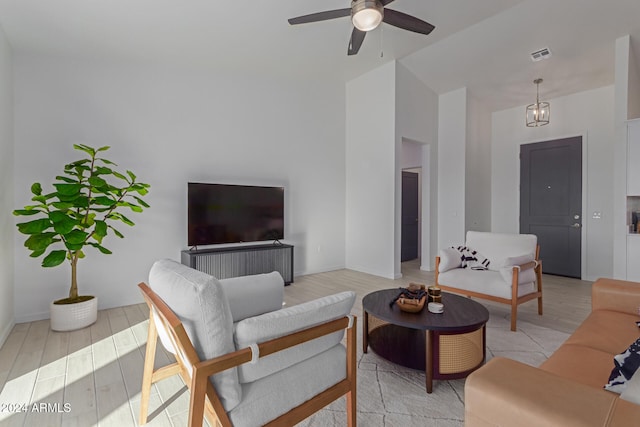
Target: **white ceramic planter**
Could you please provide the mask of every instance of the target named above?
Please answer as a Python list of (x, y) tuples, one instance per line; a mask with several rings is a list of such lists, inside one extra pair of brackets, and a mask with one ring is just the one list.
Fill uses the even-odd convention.
[(93, 297), (92, 299), (78, 303), (72, 304), (55, 304), (52, 302), (50, 306), (50, 325), (52, 330), (57, 331), (70, 331), (80, 329), (88, 326), (96, 322), (97, 318), (97, 313), (98, 301), (97, 297)]

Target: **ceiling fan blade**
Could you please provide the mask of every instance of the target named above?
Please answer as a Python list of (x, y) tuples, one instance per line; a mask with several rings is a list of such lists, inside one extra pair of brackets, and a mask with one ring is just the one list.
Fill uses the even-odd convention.
[(321, 21), (333, 19), (343, 17), (350, 16), (351, 12), (351, 8), (346, 8), (344, 9), (340, 9), (321, 12), (316, 13), (297, 17), (288, 19), (289, 24), (294, 25)]
[(384, 6), (385, 6), (394, 1), (395, 0), (380, 0), (380, 3)]
[(434, 26), (413, 16), (393, 10), (384, 8), (384, 13), (383, 22), (395, 26), (399, 28), (418, 33), (428, 35), (434, 30)]
[(352, 33), (349, 43), (348, 50), (348, 55), (353, 55), (357, 54), (362, 44), (367, 32), (361, 31), (354, 27)]

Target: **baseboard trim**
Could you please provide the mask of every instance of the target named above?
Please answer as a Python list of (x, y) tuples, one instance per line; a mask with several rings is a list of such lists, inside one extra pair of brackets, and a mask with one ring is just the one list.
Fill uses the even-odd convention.
[(0, 347), (2, 347), (6, 341), (14, 326), (15, 326), (15, 322), (11, 321), (4, 329), (4, 330), (0, 332)]

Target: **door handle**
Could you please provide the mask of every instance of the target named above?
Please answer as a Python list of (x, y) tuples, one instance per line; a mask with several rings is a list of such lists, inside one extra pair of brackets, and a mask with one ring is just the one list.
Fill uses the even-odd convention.
[(576, 228), (580, 228), (581, 226), (581, 224), (579, 223), (575, 223), (571, 225), (571, 227)]

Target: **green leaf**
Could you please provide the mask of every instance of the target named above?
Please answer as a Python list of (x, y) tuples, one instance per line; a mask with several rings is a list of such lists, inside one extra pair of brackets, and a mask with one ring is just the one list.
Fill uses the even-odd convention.
[(92, 160), (84, 158), (86, 159), (81, 159), (65, 165), (65, 168), (69, 168), (71, 169), (77, 166), (83, 165), (92, 162), (90, 161)]
[(97, 243), (95, 243), (89, 242), (90, 245), (97, 248), (101, 253), (106, 254), (112, 254), (112, 252), (106, 248)]
[(72, 203), (72, 208), (88, 208), (89, 204), (89, 198), (84, 195), (77, 195), (75, 196), (68, 196), (70, 197), (60, 196), (59, 198), (61, 202), (67, 202)]
[(94, 222), (96, 215), (95, 213), (91, 213), (81, 218), (80, 223), (81, 227), (88, 228), (94, 225)]
[(104, 206), (108, 206), (108, 207), (112, 206), (116, 204), (116, 201), (106, 196), (101, 196), (93, 199), (93, 203), (99, 205)]
[(118, 202), (118, 206), (121, 207), (129, 207), (132, 211), (137, 212), (143, 212), (143, 209), (139, 206), (129, 202), (125, 201), (120, 201), (122, 202)]
[(82, 259), (86, 257), (86, 256), (82, 250), (78, 250), (77, 253), (79, 259)]
[(109, 225), (108, 224), (108, 228), (112, 230), (116, 236), (120, 238), (124, 238), (124, 235), (115, 228), (113, 226)]
[(37, 195), (31, 198), (32, 201), (41, 202), (39, 203), (45, 204), (47, 203), (47, 199), (45, 196), (41, 195)]
[(136, 175), (132, 172), (129, 170), (126, 171), (126, 172), (133, 182), (136, 180)]
[(41, 250), (33, 251), (29, 256), (33, 258), (36, 258), (44, 254), (46, 250), (47, 249), (43, 249)]
[(105, 151), (111, 148), (109, 147), (111, 146), (104, 146), (99, 148), (95, 151), (98, 152), (100, 152)]
[(76, 183), (78, 182), (77, 179), (73, 179), (68, 177), (62, 176), (56, 176), (56, 179), (62, 181), (66, 182), (67, 183)]
[(63, 250), (56, 250), (51, 252), (43, 259), (42, 264), (43, 267), (53, 267), (59, 265), (64, 261), (66, 257), (67, 251)]
[(66, 221), (70, 219), (73, 220), (65, 211), (55, 210), (57, 211), (51, 211), (48, 216), (50, 216), (49, 217), (53, 223)]
[(50, 204), (57, 209), (62, 210), (62, 211), (70, 209), (75, 206), (73, 204), (73, 203), (64, 201), (66, 202), (54, 202)]
[(98, 160), (104, 163), (105, 164), (117, 166), (117, 164), (113, 162), (106, 159), (100, 158), (95, 159)]
[(127, 176), (126, 178), (123, 174), (122, 174), (116, 171), (112, 171), (112, 174), (116, 177), (120, 179), (124, 180), (128, 182)]
[(132, 222), (132, 221), (125, 216), (120, 213), (118, 213), (114, 212), (111, 216), (116, 219), (117, 219), (130, 226), (136, 225)]
[(24, 246), (33, 251), (40, 251), (44, 252), (45, 249), (54, 242), (59, 241), (59, 239), (55, 239), (57, 233), (50, 233), (44, 233), (31, 235), (24, 243)]
[(41, 212), (40, 210), (35, 209), (31, 208), (33, 209), (29, 209), (15, 210), (13, 211), (13, 215), (18, 216), (28, 216), (37, 214)]
[(79, 244), (75, 244), (65, 243), (65, 247), (70, 251), (77, 251), (82, 249), (85, 245), (85, 243)]
[(36, 182), (37, 183), (32, 184), (31, 189), (32, 194), (37, 195), (35, 196), (41, 195), (42, 191), (42, 189), (41, 184)]
[(30, 235), (37, 234), (41, 233), (50, 227), (51, 225), (49, 218), (42, 218), (36, 220), (17, 224), (18, 229), (21, 233)]
[(107, 185), (107, 182), (103, 179), (97, 176), (90, 176), (88, 180), (89, 184), (90, 184), (95, 187), (102, 187)]
[(75, 229), (64, 235), (64, 240), (69, 244), (73, 245), (77, 244), (81, 244), (85, 242), (88, 236), (88, 233), (81, 230), (79, 230)]
[(150, 205), (145, 202), (145, 201), (140, 198), (136, 196), (132, 196), (139, 204), (146, 208), (150, 208)]
[(82, 188), (80, 184), (68, 184), (64, 183), (66, 184), (54, 184), (54, 186), (58, 192), (59, 193), (64, 196), (73, 196), (79, 194)]
[(148, 191), (146, 187), (138, 186), (136, 186), (132, 189), (136, 192), (142, 196), (144, 196), (148, 194)]
[(102, 166), (97, 166), (95, 172), (96, 175), (109, 175), (113, 173), (112, 169)]
[(103, 221), (95, 221), (95, 231), (94, 231), (98, 236), (103, 237), (107, 235), (107, 224)]
[(92, 147), (82, 144), (74, 144), (74, 149), (86, 152), (88, 154), (93, 157), (96, 153), (95, 149), (92, 148)]
[(65, 220), (57, 222), (54, 223), (53, 227), (56, 233), (60, 234), (61, 235), (66, 235), (70, 233), (74, 228), (77, 224), (77, 221), (67, 217)]

